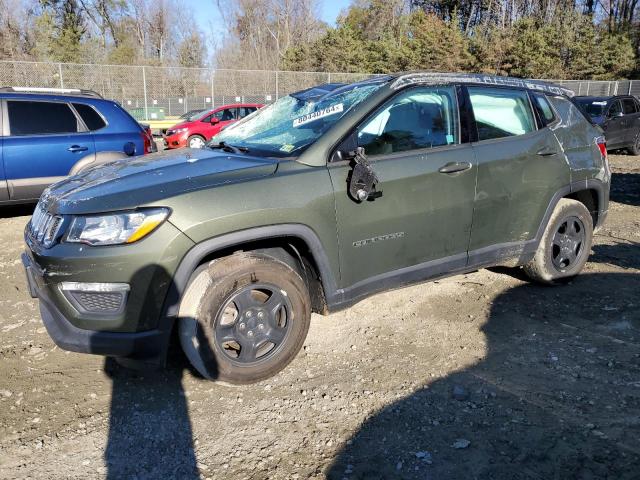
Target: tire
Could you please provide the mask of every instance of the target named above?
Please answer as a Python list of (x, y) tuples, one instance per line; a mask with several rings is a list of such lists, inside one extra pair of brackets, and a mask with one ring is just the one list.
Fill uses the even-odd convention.
[(206, 378), (223, 383), (246, 384), (257, 382), (275, 375), (290, 363), (302, 347), (309, 328), (311, 313), (311, 302), (306, 284), (297, 269), (276, 258), (260, 252), (240, 252), (202, 266), (194, 272), (180, 305), (179, 314), (179, 335), (183, 350), (194, 368)]
[(541, 240), (534, 258), (527, 264), (523, 266), (525, 273), (533, 280), (541, 283), (550, 284), (569, 280), (582, 270), (590, 253), (593, 234), (593, 221), (589, 210), (579, 201), (563, 198), (557, 204), (552, 214)]
[(206, 142), (205, 138), (200, 135), (193, 135), (187, 138), (187, 146), (190, 148), (203, 148), (206, 143)]
[(631, 155), (636, 156), (640, 156), (640, 129), (636, 134), (634, 142), (628, 149), (628, 153)]

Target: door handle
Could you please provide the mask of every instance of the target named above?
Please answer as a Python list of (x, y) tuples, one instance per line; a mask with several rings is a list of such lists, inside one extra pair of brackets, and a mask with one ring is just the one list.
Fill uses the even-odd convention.
[(545, 157), (548, 156), (552, 156), (557, 155), (558, 152), (552, 149), (546, 147), (544, 148), (543, 148), (537, 152), (537, 155)]
[(472, 164), (468, 162), (450, 162), (441, 167), (439, 170), (440, 173), (448, 174), (452, 174), (462, 172), (471, 169)]
[(85, 146), (73, 145), (66, 149), (70, 152), (81, 152), (89, 150), (87, 149), (89, 148)]

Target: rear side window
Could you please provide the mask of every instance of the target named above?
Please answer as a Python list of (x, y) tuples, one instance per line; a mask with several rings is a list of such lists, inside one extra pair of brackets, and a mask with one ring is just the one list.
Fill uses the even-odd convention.
[(67, 103), (44, 102), (22, 101), (7, 101), (10, 130), (11, 135), (57, 134), (72, 133), (76, 133), (79, 131), (77, 118)]
[(454, 88), (414, 88), (398, 95), (381, 110), (357, 129), (358, 146), (364, 147), (367, 154), (371, 155), (386, 154), (447, 145), (458, 143), (458, 125), (456, 95)]
[(475, 117), (479, 140), (494, 139), (525, 134), (536, 130), (534, 118), (531, 109), (527, 93), (523, 91), (498, 88), (468, 87), (471, 103)]
[(105, 122), (98, 112), (92, 107), (88, 105), (84, 104), (77, 103), (73, 103), (74, 107), (82, 119), (89, 130), (92, 131), (98, 130), (106, 126)]
[(550, 104), (545, 95), (538, 93), (534, 93), (533, 96), (536, 106), (538, 109), (541, 117), (545, 126), (553, 123), (556, 119), (554, 112)]
[(626, 98), (622, 100), (622, 104), (623, 112), (626, 116), (626, 114), (631, 114), (636, 113), (636, 106), (634, 100), (630, 98)]

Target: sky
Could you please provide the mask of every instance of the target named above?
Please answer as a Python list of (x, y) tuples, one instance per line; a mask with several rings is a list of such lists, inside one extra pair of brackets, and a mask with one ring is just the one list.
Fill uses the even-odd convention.
[[(200, 0), (185, 0), (184, 3), (188, 8), (192, 8), (193, 13), (197, 23), (201, 30), (211, 38), (215, 38), (217, 36), (212, 34), (211, 29), (218, 29), (222, 30), (224, 27), (217, 8), (215, 0), (210, 0), (206, 1)], [(351, 0), (319, 0), (320, 10), (322, 20), (333, 26), (341, 10), (346, 8), (351, 2)]]

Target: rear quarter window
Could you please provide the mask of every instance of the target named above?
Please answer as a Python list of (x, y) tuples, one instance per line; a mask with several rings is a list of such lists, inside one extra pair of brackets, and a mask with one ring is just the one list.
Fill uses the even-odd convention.
[(540, 93), (533, 93), (533, 98), (545, 126), (547, 126), (553, 123), (557, 120), (554, 111), (545, 95)]
[(105, 127), (106, 123), (97, 111), (91, 106), (84, 104), (77, 103), (73, 103), (74, 107), (82, 119), (89, 130), (92, 131), (98, 130)]
[(11, 136), (59, 134), (77, 133), (79, 130), (77, 118), (67, 103), (32, 101), (16, 101), (8, 100), (7, 105), (10, 129)]

